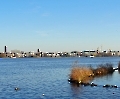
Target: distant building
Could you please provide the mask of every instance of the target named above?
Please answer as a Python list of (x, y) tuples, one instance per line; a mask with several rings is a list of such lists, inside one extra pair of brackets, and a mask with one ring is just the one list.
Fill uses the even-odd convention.
[(6, 54), (7, 50), (7, 46), (5, 46), (4, 51)]
[(5, 58), (6, 57), (6, 53), (2, 52), (0, 54), (0, 58)]
[(22, 51), (15, 49), (16, 50), (11, 50), (12, 53), (21, 53)]
[(38, 54), (40, 51), (40, 49), (37, 49)]

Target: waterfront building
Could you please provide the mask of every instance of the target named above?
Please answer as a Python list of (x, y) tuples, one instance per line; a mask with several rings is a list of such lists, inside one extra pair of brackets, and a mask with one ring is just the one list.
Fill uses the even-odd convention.
[(2, 52), (0, 54), (0, 58), (5, 58), (6, 57), (6, 53)]
[(4, 47), (4, 51), (6, 54), (7, 50), (7, 46)]

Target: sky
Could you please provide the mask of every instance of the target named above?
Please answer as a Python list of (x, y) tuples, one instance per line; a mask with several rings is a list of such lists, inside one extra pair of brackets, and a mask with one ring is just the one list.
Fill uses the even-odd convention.
[(29, 51), (37, 51), (38, 47), (42, 52), (52, 52), (65, 51), (69, 52), (74, 51), (93, 50), (97, 50), (97, 48), (104, 50), (109, 50), (109, 49), (118, 51), (120, 48), (119, 41), (120, 43), (120, 0), (0, 0), (0, 52), (4, 51), (4, 46), (6, 45), (8, 51), (15, 50), (15, 49), (28, 52)]

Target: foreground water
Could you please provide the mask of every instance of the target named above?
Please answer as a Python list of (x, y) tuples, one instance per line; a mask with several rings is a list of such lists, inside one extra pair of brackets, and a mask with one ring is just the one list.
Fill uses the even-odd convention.
[[(74, 58), (20, 58), (12, 59), (6, 58), (0, 59), (0, 99), (107, 99), (105, 98), (114, 99), (119, 99), (120, 85), (119, 80), (120, 82), (120, 75), (118, 71), (114, 71), (113, 75), (105, 76), (100, 78), (96, 78), (92, 81), (97, 84), (99, 85), (95, 87), (85, 86), (87, 87), (81, 86), (75, 86), (71, 84), (67, 81), (69, 77), (70, 71), (74, 63), (74, 62), (78, 61), (79, 66), (85, 66), (92, 65), (92, 67), (96, 68), (97, 64), (106, 63), (112, 63), (113, 67), (117, 67), (119, 60), (120, 62), (120, 57), (108, 57), (82, 58), (78, 58), (72, 57)], [(105, 84), (118, 85), (118, 88), (105, 88), (101, 87)], [(17, 87), (20, 89), (17, 91), (13, 90)]]

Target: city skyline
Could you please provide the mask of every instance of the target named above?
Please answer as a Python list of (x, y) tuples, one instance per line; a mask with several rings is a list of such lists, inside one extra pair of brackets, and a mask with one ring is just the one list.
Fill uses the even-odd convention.
[(1, 44), (0, 51), (3, 52), (4, 50), (4, 45), (8, 46), (8, 50), (10, 53), (10, 51), (15, 49), (22, 50), (27, 52), (32, 51), (37, 51), (38, 47), (41, 51), (45, 52), (47, 51), (51, 52), (55, 52), (59, 51), (66, 52), (74, 51), (90, 50), (94, 49), (95, 51), (99, 46), (99, 49), (106, 50), (110, 49), (113, 50), (119, 51), (120, 49), (118, 42), (120, 42), (119, 35), (120, 37), (120, 19), (119, 21), (120, 13), (119, 14), (120, 6), (120, 1), (118, 0), (84, 0), (74, 0), (76, 1), (70, 0), (33, 0), (19, 0), (21, 1), (12, 0), (12, 2), (8, 0), (3, 0), (5, 1), (0, 1), (0, 31), (1, 39), (0, 46)]
[[(73, 50), (73, 51), (63, 51), (63, 54), (65, 52), (65, 53), (68, 52), (69, 53), (70, 52), (70, 53), (73, 53), (74, 52), (76, 53), (76, 52), (119, 52), (119, 50), (112, 50), (112, 49), (102, 50), (102, 45), (101, 48), (98, 47), (97, 49)], [(4, 51), (0, 51), (1, 53), (23, 53), (26, 52), (26, 51), (23, 50), (19, 50), (19, 49), (9, 49), (9, 47), (6, 46), (4, 46)], [(27, 51), (28, 52), (30, 53), (30, 52), (38, 52), (39, 53), (39, 52), (43, 52), (43, 53), (50, 53), (53, 52), (53, 53), (62, 53), (62, 51), (56, 51), (54, 52), (54, 51), (47, 51), (45, 52), (41, 50), (39, 48), (34, 51), (34, 50), (29, 50), (29, 51)], [(9, 50), (8, 49), (9, 49)]]

